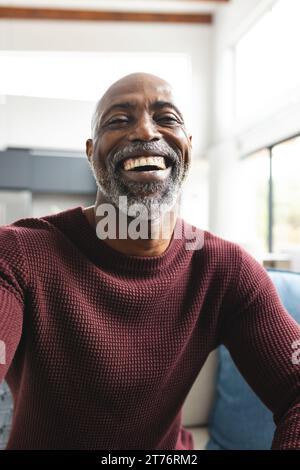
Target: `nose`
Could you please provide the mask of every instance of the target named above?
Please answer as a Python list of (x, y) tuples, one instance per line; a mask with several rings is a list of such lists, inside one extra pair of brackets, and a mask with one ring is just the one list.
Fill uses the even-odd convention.
[(149, 115), (143, 115), (137, 120), (136, 124), (133, 128), (128, 138), (131, 142), (138, 141), (149, 141), (158, 140), (162, 137), (160, 133), (157, 128), (156, 124)]

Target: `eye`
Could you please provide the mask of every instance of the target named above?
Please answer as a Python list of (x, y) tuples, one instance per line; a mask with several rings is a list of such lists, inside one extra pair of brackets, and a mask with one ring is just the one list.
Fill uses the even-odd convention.
[(163, 114), (165, 115), (158, 116), (156, 119), (156, 120), (158, 123), (167, 124), (179, 124), (180, 122), (180, 121), (175, 115), (171, 114)]
[(129, 118), (126, 116), (118, 116), (110, 119), (107, 123), (107, 125), (112, 125), (125, 124), (129, 122)]

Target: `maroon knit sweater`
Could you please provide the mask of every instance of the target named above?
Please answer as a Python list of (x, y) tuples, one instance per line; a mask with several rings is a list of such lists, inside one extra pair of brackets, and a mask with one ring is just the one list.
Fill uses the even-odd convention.
[(241, 247), (205, 231), (203, 249), (194, 251), (186, 250), (186, 240), (173, 238), (167, 250), (161, 256), (149, 257), (127, 256), (116, 251), (99, 239), (79, 206), (56, 214), (38, 218), (26, 218), (0, 228), (0, 339), (6, 343), (6, 365), (0, 364), (0, 381), (5, 377), (14, 395), (14, 420), (7, 449), (145, 449), (194, 449), (192, 435), (181, 426), (181, 407), (209, 353), (221, 343), (225, 344), (244, 377), (266, 405), (272, 410), (277, 427), (272, 445), (274, 449), (300, 448), (300, 366), (292, 363), (293, 342), (300, 339), (300, 328), (283, 307), (267, 272)]

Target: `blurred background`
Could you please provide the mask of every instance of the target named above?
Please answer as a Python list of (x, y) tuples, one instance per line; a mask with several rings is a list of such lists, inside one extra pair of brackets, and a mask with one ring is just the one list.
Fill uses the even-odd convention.
[(86, 0), (0, 0), (0, 224), (6, 224), (23, 217), (38, 217), (79, 205), (88, 206), (95, 202), (96, 187), (84, 153), (86, 139), (90, 137), (90, 122), (96, 101), (112, 82), (129, 73), (140, 71), (154, 73), (169, 81), (174, 87), (193, 137), (193, 162), (188, 182), (185, 186), (182, 201), (182, 216), (194, 225), (241, 244), (266, 266), (300, 271), (300, 68), (298, 56), (300, 37), (300, 0)]

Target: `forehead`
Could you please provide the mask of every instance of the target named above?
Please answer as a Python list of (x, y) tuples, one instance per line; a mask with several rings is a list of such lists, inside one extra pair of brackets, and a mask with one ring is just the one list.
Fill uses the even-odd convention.
[(171, 86), (168, 83), (161, 80), (137, 80), (133, 81), (126, 81), (115, 84), (108, 90), (101, 100), (100, 105), (99, 104), (101, 114), (104, 112), (116, 103), (127, 102), (134, 102), (138, 106), (147, 106), (159, 101), (167, 101), (175, 104), (175, 100), (174, 93)]

